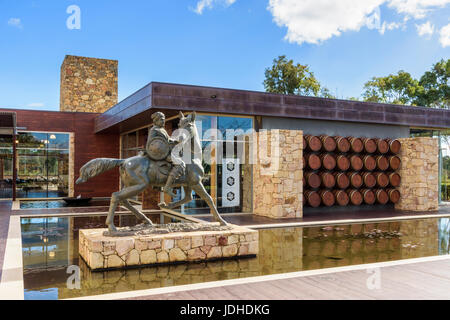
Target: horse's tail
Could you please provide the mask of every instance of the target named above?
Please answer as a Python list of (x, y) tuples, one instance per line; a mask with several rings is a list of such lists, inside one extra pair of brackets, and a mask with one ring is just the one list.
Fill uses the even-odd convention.
[(77, 179), (76, 184), (83, 183), (89, 179), (98, 175), (104, 172), (114, 168), (122, 164), (126, 160), (122, 159), (99, 158), (88, 161), (80, 170), (80, 177)]

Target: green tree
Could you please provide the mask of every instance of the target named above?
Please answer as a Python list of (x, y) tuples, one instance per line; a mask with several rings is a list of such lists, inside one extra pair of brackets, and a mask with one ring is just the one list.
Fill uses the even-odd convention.
[(449, 85), (450, 71), (450, 58), (446, 61), (442, 59), (442, 60), (433, 65), (432, 69), (424, 73), (424, 75), (420, 78), (419, 83), (421, 90), (417, 92), (415, 100), (416, 105), (445, 108), (450, 108), (450, 89)]
[(362, 96), (365, 101), (400, 104), (405, 104), (429, 107), (449, 108), (450, 94), (449, 82), (450, 70), (450, 59), (446, 60), (442, 60), (432, 66), (431, 70), (424, 73), (419, 80), (414, 79), (408, 72), (400, 71), (396, 74), (391, 74), (384, 77), (374, 77), (364, 85), (364, 91)]
[(391, 74), (384, 77), (374, 77), (369, 81), (365, 83), (364, 88), (363, 98), (365, 101), (385, 103), (402, 104), (413, 104), (414, 98), (416, 93), (419, 88), (419, 84), (408, 72), (400, 71), (396, 74)]
[(292, 94), (310, 96), (320, 96), (329, 98), (333, 98), (333, 97), (327, 88), (321, 86), (319, 82), (315, 77), (312, 71), (311, 72), (308, 65), (294, 64), (294, 60), (288, 60), (285, 55), (282, 55), (273, 60), (273, 66), (265, 69), (265, 79), (263, 83), (267, 92), (285, 94)]

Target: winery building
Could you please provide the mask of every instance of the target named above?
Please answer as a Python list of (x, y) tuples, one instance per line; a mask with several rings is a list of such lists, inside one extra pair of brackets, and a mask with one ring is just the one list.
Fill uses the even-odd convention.
[[(61, 67), (60, 98), (60, 112), (0, 108), (0, 195), (1, 199), (56, 198), (81, 195), (85, 197), (108, 197), (121, 186), (117, 169), (103, 174), (84, 184), (74, 184), (82, 164), (94, 158), (125, 158), (136, 155), (145, 147), (152, 114), (161, 110), (166, 116), (166, 128), (169, 133), (178, 127), (178, 111), (186, 113), (196, 111), (196, 122), (202, 142), (213, 161), (205, 166), (206, 176), (204, 183), (222, 213), (251, 212), (255, 214), (275, 218), (298, 218), (309, 212), (339, 208), (362, 209), (392, 208), (410, 211), (436, 211), (440, 201), (446, 200), (446, 171), (442, 161), (446, 148), (440, 143), (450, 127), (450, 110), (342, 100), (155, 82), (151, 82), (122, 101), (118, 102), (118, 61), (72, 56), (66, 56)], [(229, 144), (234, 149), (251, 141), (244, 135), (231, 137), (203, 134), (212, 128), (224, 132), (228, 129), (241, 129), (251, 133), (253, 141), (279, 141), (279, 146), (271, 156), (271, 161), (278, 162), (278, 170), (267, 173), (268, 162), (262, 161), (250, 164), (237, 157), (231, 159), (221, 155)], [(135, 200), (142, 203), (143, 209), (156, 209), (158, 202), (164, 197), (158, 190), (148, 189)], [(207, 205), (195, 195), (193, 200), (181, 209), (192, 214), (205, 212)]]

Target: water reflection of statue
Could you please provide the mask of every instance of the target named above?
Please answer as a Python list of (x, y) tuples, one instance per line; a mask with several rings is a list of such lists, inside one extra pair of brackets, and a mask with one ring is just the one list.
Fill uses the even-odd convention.
[(172, 152), (172, 150), (180, 141), (170, 138), (164, 127), (165, 125), (165, 115), (161, 112), (157, 112), (152, 115), (153, 125), (149, 131), (146, 147), (147, 155), (154, 160), (163, 160), (159, 158), (165, 157), (164, 159), (173, 165), (166, 182), (165, 186), (163, 187), (163, 191), (173, 197), (177, 196), (173, 192), (173, 188), (172, 188), (174, 181), (184, 174), (185, 168), (185, 164), (177, 152)]

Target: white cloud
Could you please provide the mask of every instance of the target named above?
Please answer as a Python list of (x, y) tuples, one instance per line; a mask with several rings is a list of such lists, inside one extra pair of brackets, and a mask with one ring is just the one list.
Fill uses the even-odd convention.
[(426, 21), (428, 22), (418, 25), (416, 23), (416, 26), (417, 32), (419, 36), (431, 36), (434, 32), (434, 25), (431, 24), (430, 21)]
[(380, 34), (384, 34), (386, 30), (390, 30), (389, 31), (400, 28), (402, 26), (404, 26), (404, 23), (399, 23), (395, 22), (387, 23), (385, 20), (379, 30)]
[(399, 13), (404, 14), (411, 16), (416, 19), (421, 19), (425, 17), (429, 11), (434, 9), (441, 8), (450, 3), (450, 0), (389, 0), (388, 7), (393, 8)]
[(440, 30), (440, 39), (439, 39), (442, 46), (445, 47), (450, 46), (450, 24), (449, 24), (445, 26)]
[(38, 108), (40, 107), (44, 107), (45, 105), (44, 103), (36, 102), (32, 103), (31, 103), (26, 106), (29, 107), (34, 107)]
[[(273, 19), (278, 26), (287, 28), (286, 41), (301, 44), (305, 42), (317, 44), (348, 31), (359, 31), (363, 26), (372, 29), (378, 29), (382, 35), (388, 30), (405, 29), (407, 21), (411, 19), (422, 19), (433, 9), (441, 8), (448, 4), (450, 0), (269, 0), (268, 10), (272, 13)], [(382, 19), (379, 7), (384, 4), (396, 11), (400, 16), (398, 21), (386, 22), (381, 23)], [(430, 33), (429, 26), (422, 26), (421, 32), (425, 35)]]
[(8, 25), (19, 28), (20, 29), (24, 28), (23, 27), (22, 22), (21, 24), (21, 19), (19, 18), (10, 18), (8, 21)]
[(357, 31), (368, 22), (369, 18), (374, 12), (385, 0), (343, 0), (339, 1), (333, 0), (270, 0), (268, 10), (272, 13), (274, 21), (277, 25), (287, 27), (287, 32), (285, 39), (292, 43), (294, 42), (300, 44), (304, 42), (317, 44), (334, 36), (339, 36), (342, 32), (349, 31)]
[(206, 8), (211, 9), (212, 9), (214, 5), (219, 4), (223, 5), (227, 7), (233, 4), (236, 0), (202, 0), (198, 1), (195, 9), (192, 10), (198, 14), (202, 14), (203, 12)]

